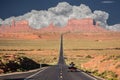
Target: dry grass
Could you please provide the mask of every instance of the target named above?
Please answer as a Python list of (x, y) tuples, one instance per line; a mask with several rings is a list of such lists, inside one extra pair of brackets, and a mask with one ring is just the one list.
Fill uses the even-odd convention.
[(59, 40), (0, 40), (0, 54), (17, 54), (22, 56), (26, 56), (26, 57), (30, 58), (39, 63), (46, 64), (57, 64), (58, 57), (59, 53), (58, 54), (59, 50), (58, 52), (59, 48)]
[(0, 40), (0, 49), (58, 49), (59, 47), (59, 40)]
[[(66, 62), (68, 65), (71, 61), (75, 62), (76, 66), (79, 68), (83, 68), (83, 67), (87, 69), (102, 71), (102, 70), (105, 71), (105, 69), (101, 69), (104, 67), (110, 63), (111, 63), (112, 67), (109, 67), (109, 71), (110, 70), (117, 73), (119, 75), (120, 73), (118, 72), (117, 72), (120, 67), (119, 66), (120, 64), (118, 63), (120, 60), (120, 38), (116, 37), (117, 38), (103, 39), (99, 39), (98, 37), (93, 39), (80, 38), (76, 39), (73, 38), (69, 39), (65, 37), (64, 38), (64, 54), (66, 58)], [(4, 54), (7, 53), (19, 54), (19, 55), (28, 57), (32, 59), (38, 63), (47, 64), (57, 64), (59, 53), (59, 45), (60, 40), (42, 40), (44, 39), (38, 40), (2, 40), (4, 39), (0, 40), (0, 53)], [(94, 60), (95, 63), (94, 64), (92, 60)], [(87, 64), (89, 63), (90, 65), (88, 66)], [(84, 66), (87, 65), (88, 67)], [(109, 36), (110, 38), (110, 35)], [(12, 49), (14, 50), (11, 50)]]
[(64, 43), (64, 49), (99, 49), (112, 48), (120, 48), (120, 39), (118, 40), (103, 40), (99, 41), (93, 40), (83, 40), (85, 39), (77, 40), (66, 40), (65, 38)]
[(43, 64), (48, 64), (52, 65), (57, 64), (58, 59), (58, 55), (57, 51), (53, 50), (44, 50), (46, 51), (42, 50), (44, 51), (36, 51), (28, 53), (22, 54), (22, 56), (26, 56), (26, 57), (30, 58), (38, 63)]

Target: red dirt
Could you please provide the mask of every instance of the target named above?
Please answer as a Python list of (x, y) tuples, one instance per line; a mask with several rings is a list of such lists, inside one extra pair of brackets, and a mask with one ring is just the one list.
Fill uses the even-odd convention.
[[(120, 65), (120, 62), (116, 60), (111, 58), (109, 60), (108, 58), (112, 55), (114, 54), (107, 54), (106, 56), (104, 55), (98, 54), (100, 55), (94, 56), (94, 59), (92, 59), (86, 63), (82, 64), (82, 68), (83, 67), (87, 69), (96, 70), (100, 71), (98, 72), (101, 73), (105, 71), (110, 71), (115, 72), (119, 77), (120, 75), (120, 67), (116, 68), (118, 67), (115, 66)], [(119, 55), (119, 54), (118, 53), (118, 55)]]

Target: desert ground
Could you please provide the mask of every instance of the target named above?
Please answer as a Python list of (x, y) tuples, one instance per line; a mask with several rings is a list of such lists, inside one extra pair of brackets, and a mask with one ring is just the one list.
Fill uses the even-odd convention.
[[(77, 68), (81, 69), (94, 75), (99, 76), (106, 79), (107, 80), (119, 80), (120, 78), (120, 33), (118, 32), (114, 32), (96, 33), (83, 33), (77, 32), (75, 33), (68, 33), (64, 34), (64, 55), (66, 62), (66, 64), (70, 64), (68, 63), (73, 62), (75, 63)], [(2, 64), (6, 64), (8, 59), (9, 60), (15, 60), (15, 56), (23, 57), (23, 56), (33, 60), (34, 61), (39, 64), (47, 64), (52, 65), (57, 64), (59, 54), (60, 34), (56, 33), (44, 33), (40, 34), (33, 34), (38, 36), (40, 35), (41, 37), (37, 39), (16, 39), (10, 38), (12, 39), (4, 38), (0, 38), (0, 60), (1, 65), (3, 68)], [(3, 71), (1, 67), (0, 72), (3, 73), (4, 73), (4, 69)], [(4, 57), (6, 56), (7, 54), (7, 57)], [(12, 58), (11, 56), (12, 54)]]

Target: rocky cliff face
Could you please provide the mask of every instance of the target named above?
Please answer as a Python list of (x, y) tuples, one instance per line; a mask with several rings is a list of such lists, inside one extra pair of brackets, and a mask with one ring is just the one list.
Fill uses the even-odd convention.
[(32, 28), (30, 28), (29, 25), (28, 21), (24, 20), (20, 21), (15, 21), (13, 20), (11, 24), (12, 25), (2, 25), (0, 28), (0, 32), (4, 32), (2, 33), (7, 32), (22, 32), (25, 31), (23, 32), (28, 31)]
[(90, 18), (87, 18), (83, 19), (73, 19), (69, 20), (67, 25), (63, 27), (59, 27), (55, 26), (52, 24), (51, 23), (48, 27), (42, 28), (41, 27), (40, 31), (55, 32), (69, 32), (67, 31), (74, 32), (104, 32), (108, 31), (106, 30), (101, 27), (100, 27), (98, 23), (94, 22), (94, 20)]
[[(83, 19), (73, 19), (69, 20), (67, 25), (63, 27), (54, 26), (52, 22), (49, 26), (42, 28), (38, 29), (42, 32), (69, 32), (67, 31), (74, 32), (105, 32), (106, 30), (101, 27), (95, 22), (94, 21), (94, 20), (90, 18), (87, 18)], [(29, 31), (33, 28), (29, 27), (29, 25), (28, 21), (24, 20), (20, 21), (15, 21), (13, 20), (12, 24), (8, 26), (9, 25), (2, 25), (0, 28), (0, 32), (22, 32)]]
[(52, 23), (50, 25), (43, 28), (38, 29), (34, 29), (30, 27), (28, 21), (24, 20), (20, 21), (15, 21), (13, 20), (11, 24), (12, 25), (4, 25), (0, 26), (0, 38), (11, 38), (20, 39), (18, 38), (23, 39), (38, 39), (40, 38), (39, 34), (41, 33), (52, 32), (58, 33), (65, 32), (80, 32), (84, 33), (88, 32), (86, 33), (97, 32), (106, 32), (108, 31), (99, 26), (100, 25), (95, 22), (94, 21), (94, 20), (90, 18), (86, 18), (84, 19), (73, 19), (69, 20), (66, 26), (62, 27), (56, 26)]
[(13, 20), (11, 24), (12, 25), (2, 25), (0, 28), (0, 38), (3, 38), (12, 39), (10, 38), (15, 39), (37, 39), (40, 37), (37, 35), (33, 34), (34, 30), (35, 29), (32, 29), (29, 25), (28, 21), (24, 20), (20, 21), (15, 21)]
[(71, 31), (78, 32), (103, 32), (107, 31), (99, 26), (98, 25), (95, 21), (94, 23), (94, 20), (90, 18), (85, 18), (87, 19), (78, 19), (80, 20), (76, 19), (73, 19), (69, 20), (67, 26), (66, 25), (64, 29)]

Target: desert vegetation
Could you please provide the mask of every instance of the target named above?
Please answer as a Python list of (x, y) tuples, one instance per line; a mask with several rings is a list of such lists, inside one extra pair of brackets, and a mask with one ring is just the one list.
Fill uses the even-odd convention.
[[(118, 56), (120, 55), (119, 53), (115, 53), (120, 51), (100, 51), (86, 50), (72, 51), (66, 50), (65, 53), (66, 61), (68, 65), (71, 61), (75, 62), (77, 68), (78, 67), (80, 69), (84, 70), (84, 71), (92, 74), (96, 76), (98, 76), (106, 79), (107, 80), (119, 80), (120, 72), (119, 74), (120, 70), (119, 64), (120, 64)], [(114, 58), (111, 58), (111, 56), (113, 56), (114, 54)]]
[(17, 54), (4, 54), (0, 53), (3, 55), (0, 55), (0, 72), (1, 74), (4, 73), (16, 72), (23, 71), (27, 71), (33, 69), (39, 68), (39, 64), (34, 61), (33, 60), (28, 58), (24, 56), (21, 56)]
[[(115, 36), (116, 33), (112, 34), (113, 33), (107, 33), (103, 34), (99, 33), (86, 34), (78, 33), (69, 33), (64, 35), (64, 56), (67, 64), (68, 64), (72, 61), (73, 62), (75, 62), (77, 68), (84, 70), (84, 71), (92, 74), (103, 78), (107, 80), (119, 80), (120, 78), (120, 41), (119, 34), (118, 34)], [(34, 40), (23, 40), (13, 39), (9, 40), (7, 39), (0, 39), (0, 59), (2, 60), (5, 58), (1, 57), (7, 54), (10, 54), (19, 56), (21, 58), (27, 58), (34, 61), (35, 63), (39, 64), (43, 64), (52, 65), (57, 64), (59, 53), (59, 42), (60, 42), (59, 38), (53, 39), (48, 37), (46, 38)], [(16, 69), (16, 71), (24, 71), (26, 70), (19, 68), (21, 69)], [(3, 71), (3, 67), (1, 66), (0, 67), (1, 73), (5, 73), (1, 71)], [(3, 64), (3, 62), (1, 62), (0, 65), (4, 65)], [(54, 33), (57, 37), (60, 36)], [(17, 61), (19, 61), (18, 57), (17, 59), (16, 57)], [(12, 70), (8, 71), (6, 72), (11, 72)], [(44, 36), (44, 34), (40, 35), (43, 36)], [(51, 35), (53, 34), (52, 32)], [(101, 36), (104, 35), (103, 37)], [(14, 61), (16, 61), (15, 59)], [(48, 33), (47, 34), (48, 36)], [(48, 38), (50, 39), (47, 39)], [(13, 62), (12, 63), (13, 65)]]
[(17, 72), (22, 71), (26, 71), (30, 70), (35, 69), (46, 66), (53, 65), (57, 64), (58, 56), (58, 52), (56, 55), (56, 51), (52, 50), (41, 50), (37, 51), (39, 50), (33, 51), (29, 50), (25, 51), (27, 50), (20, 51), (22, 50), (18, 51), (20, 50), (15, 51), (17, 50), (13, 51), (13, 50), (8, 53), (6, 53), (10, 51), (5, 51), (7, 50), (3, 51), (1, 51), (5, 53), (0, 53), (0, 72), (1, 74), (4, 73)]

